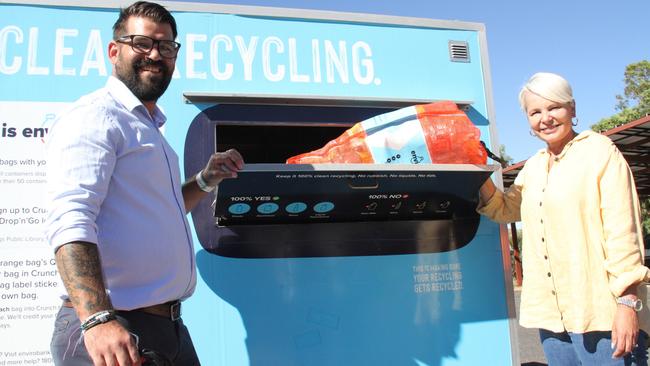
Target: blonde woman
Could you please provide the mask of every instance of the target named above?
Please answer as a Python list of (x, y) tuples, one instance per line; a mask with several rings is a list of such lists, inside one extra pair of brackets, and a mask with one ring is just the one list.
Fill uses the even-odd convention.
[(650, 316), (645, 300), (645, 286), (641, 284), (650, 280), (650, 270), (643, 266), (643, 248), (639, 203), (631, 171), (621, 153), (608, 138), (591, 131), (575, 132), (573, 119), (576, 115), (576, 106), (569, 83), (559, 75), (548, 73), (534, 74), (520, 92), (519, 100), (530, 124), (531, 134), (544, 141), (547, 146), (529, 159), (511, 187), (504, 194), (489, 179), (481, 188), (480, 213), (498, 222), (523, 221), (523, 262), (524, 276), (520, 314), (520, 325), (530, 328), (539, 328), (542, 345), (549, 365), (647, 365), (647, 333)]

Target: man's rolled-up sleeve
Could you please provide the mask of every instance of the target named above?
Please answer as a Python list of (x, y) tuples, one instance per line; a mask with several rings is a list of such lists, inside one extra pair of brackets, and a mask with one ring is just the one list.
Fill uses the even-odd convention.
[(47, 174), (48, 183), (46, 204), (48, 211), (45, 230), (46, 239), (55, 251), (62, 245), (72, 242), (81, 241), (98, 244), (96, 220), (102, 203), (107, 194), (109, 182), (115, 165), (116, 155), (110, 127), (103, 109), (95, 107), (75, 108), (68, 112), (51, 128), (46, 144)]

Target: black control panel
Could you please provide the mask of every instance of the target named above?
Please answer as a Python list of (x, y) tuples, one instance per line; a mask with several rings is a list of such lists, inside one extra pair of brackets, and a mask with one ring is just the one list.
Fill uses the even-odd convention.
[(315, 165), (249, 164), (236, 179), (223, 180), (218, 188), (210, 218), (195, 209), (197, 234), (204, 249), (217, 255), (240, 258), (271, 258), (410, 254), (415, 253), (435, 253), (456, 250), (470, 243), (478, 229), (480, 218), (476, 211), (479, 187), (498, 167), (467, 165), (382, 165), (360, 164), (339, 165), (331, 164)]
[(331, 164), (313, 165), (254, 164), (246, 167), (236, 179), (224, 180), (218, 188), (215, 209), (215, 216), (219, 226), (258, 224), (276, 224), (375, 221), (414, 220), (448, 220), (475, 212), (478, 188), (494, 169), (472, 166), (460, 168), (456, 165), (337, 165)]

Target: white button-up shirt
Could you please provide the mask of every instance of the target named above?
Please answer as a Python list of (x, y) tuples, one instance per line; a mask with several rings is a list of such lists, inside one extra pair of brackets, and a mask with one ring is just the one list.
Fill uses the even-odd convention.
[(98, 245), (107, 290), (115, 309), (127, 310), (189, 297), (195, 288), (196, 276), (192, 239), (183, 201), (178, 158), (159, 130), (166, 118), (157, 107), (151, 116), (148, 111), (123, 83), (111, 76), (105, 87), (83, 97), (58, 119), (50, 130), (47, 143), (48, 213), (46, 236), (54, 250), (67, 243), (79, 241), (94, 243)]

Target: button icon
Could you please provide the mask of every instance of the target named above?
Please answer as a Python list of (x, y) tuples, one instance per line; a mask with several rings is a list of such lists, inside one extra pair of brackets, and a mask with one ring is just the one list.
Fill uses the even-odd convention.
[(293, 214), (297, 214), (302, 212), (306, 210), (307, 206), (305, 203), (301, 202), (292, 202), (285, 207), (285, 210), (289, 213)]
[(241, 215), (246, 213), (250, 211), (251, 208), (250, 205), (243, 203), (236, 203), (229, 206), (228, 210), (231, 214), (236, 215)]
[(365, 205), (365, 209), (369, 211), (375, 211), (378, 205), (378, 203), (376, 202), (372, 202), (370, 203)]
[(257, 207), (257, 211), (262, 214), (271, 214), (277, 211), (279, 207), (277, 204), (273, 203), (263, 203)]
[(334, 209), (334, 204), (331, 202), (323, 201), (325, 202), (320, 202), (315, 205), (314, 204), (313, 210), (317, 213), (325, 213), (330, 211)]

